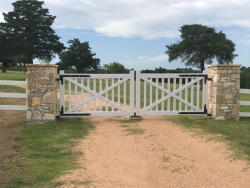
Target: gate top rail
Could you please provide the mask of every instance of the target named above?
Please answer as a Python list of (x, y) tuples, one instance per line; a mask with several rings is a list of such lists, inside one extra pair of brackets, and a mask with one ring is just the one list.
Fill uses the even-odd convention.
[(152, 78), (172, 78), (187, 77), (205, 77), (208, 75), (205, 73), (197, 73), (199, 74), (195, 73), (140, 73), (141, 77)]

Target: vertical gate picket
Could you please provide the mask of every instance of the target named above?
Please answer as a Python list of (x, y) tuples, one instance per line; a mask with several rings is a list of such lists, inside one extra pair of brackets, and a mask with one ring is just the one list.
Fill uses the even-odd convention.
[[(167, 104), (167, 111), (168, 111), (172, 110), (170, 108), (170, 103), (171, 101), (169, 97)], [(170, 91), (170, 78), (168, 78), (168, 91)]]
[[(165, 88), (164, 83), (165, 83), (165, 79), (164, 78), (160, 78), (162, 79), (162, 87)], [(162, 106), (161, 111), (164, 111), (164, 100), (161, 104)], [(164, 93), (162, 89), (161, 99), (162, 98), (164, 97)]]
[[(99, 79), (99, 92), (102, 91), (102, 79)], [(99, 110), (102, 111), (102, 99), (100, 99), (99, 104)]]
[(69, 94), (68, 93), (69, 103), (68, 108), (71, 109), (71, 82), (68, 81), (69, 90), (68, 92)]
[(126, 102), (127, 95), (126, 92), (126, 80), (124, 83), (124, 98), (123, 96), (124, 103), (124, 107), (127, 108), (126, 105), (127, 107)]
[[(179, 88), (182, 87), (182, 78), (179, 78)], [(179, 110), (178, 108), (179, 111), (182, 110), (182, 104), (180, 100), (179, 103)], [(181, 99), (182, 97), (182, 91), (180, 91), (179, 96)]]

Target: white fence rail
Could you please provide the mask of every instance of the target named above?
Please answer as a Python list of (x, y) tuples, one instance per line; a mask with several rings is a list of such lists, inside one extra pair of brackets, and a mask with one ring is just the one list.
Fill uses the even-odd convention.
[[(1, 92), (0, 94), (0, 98), (27, 98), (27, 92), (25, 93), (5, 93)], [(0, 105), (0, 110), (22, 110), (26, 111), (27, 109), (27, 104), (26, 106), (18, 105)], [(17, 85), (26, 86), (27, 88), (27, 81), (14, 81), (4, 80), (0, 80), (0, 85), (12, 85), (16, 86)]]
[[(240, 117), (250, 117), (250, 112), (240, 112)], [(250, 94), (250, 89), (240, 89), (240, 93), (245, 94)], [(250, 101), (240, 101), (240, 105), (249, 105), (250, 107)]]

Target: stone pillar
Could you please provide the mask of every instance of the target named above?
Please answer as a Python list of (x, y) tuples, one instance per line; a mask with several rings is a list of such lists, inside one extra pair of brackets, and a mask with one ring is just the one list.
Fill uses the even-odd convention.
[(239, 120), (239, 116), (240, 102), (239, 98), (240, 86), (240, 65), (208, 65), (208, 78), (211, 78), (211, 81), (208, 81), (207, 100), (207, 106), (208, 114), (211, 114), (212, 117), (217, 120)]
[(52, 121), (56, 119), (57, 103), (57, 84), (56, 80), (57, 76), (57, 65), (37, 64), (26, 64), (27, 70), (27, 82), (28, 98), (28, 102), (27, 121), (31, 123), (32, 122), (41, 123), (49, 121)]

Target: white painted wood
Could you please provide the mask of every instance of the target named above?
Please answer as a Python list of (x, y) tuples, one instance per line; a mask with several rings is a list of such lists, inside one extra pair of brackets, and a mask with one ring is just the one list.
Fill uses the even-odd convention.
[[(156, 88), (156, 94), (155, 99), (157, 102), (158, 98), (158, 88)], [(156, 84), (159, 85), (158, 82), (158, 77), (156, 80)], [(156, 105), (156, 111), (158, 111), (158, 105)]]
[[(174, 78), (173, 81), (173, 91), (176, 91), (176, 78)], [(173, 103), (173, 111), (176, 111), (176, 98), (172, 99), (174, 100)]]
[[(113, 116), (114, 115), (133, 115), (134, 111), (134, 74), (132, 71), (130, 74), (110, 75), (92, 75), (84, 76), (84, 79), (87, 79), (87, 86), (84, 85), (83, 79), (77, 75), (76, 76), (72, 75), (63, 77), (63, 79), (68, 81), (70, 86), (71, 84), (75, 85), (75, 96), (77, 96), (77, 91), (79, 87), (81, 91), (82, 96), (85, 90), (87, 97), (87, 99), (83, 96), (80, 103), (76, 101), (75, 102), (74, 106), (64, 112), (64, 115), (69, 114), (82, 114), (86, 113), (95, 114), (99, 116), (101, 112), (106, 115), (108, 114)], [(124, 97), (126, 98), (126, 82), (130, 79), (130, 103), (131, 107), (127, 111), (126, 99), (124, 101), (124, 108), (121, 104), (121, 98), (122, 96), (120, 86), (122, 83), (124, 87)], [(103, 78), (106, 87), (104, 90), (102, 84)], [(97, 110), (97, 99), (99, 99), (99, 107)], [(87, 110), (85, 112), (83, 107), (87, 104)], [(102, 109), (103, 101), (106, 109)], [(111, 99), (109, 99), (109, 92), (111, 92)], [(109, 87), (109, 78), (112, 84)], [(81, 79), (80, 84), (77, 79)], [(97, 83), (99, 83), (99, 88), (97, 88)], [(115, 96), (119, 97), (115, 100)], [(83, 109), (83, 110), (79, 111), (79, 108)], [(111, 107), (112, 111), (109, 111)], [(90, 83), (90, 78), (92, 80)], [(91, 102), (91, 107), (90, 105)]]
[[(162, 105), (161, 111), (164, 111), (164, 104), (165, 100), (164, 102), (163, 100)], [(162, 79), (162, 87), (165, 88), (164, 83), (164, 78), (160, 78)], [(164, 92), (162, 90), (161, 97), (162, 99), (164, 96)], [(144, 108), (145, 108), (145, 107), (144, 106)]]
[[(87, 99), (91, 98), (90, 97), (90, 94), (88, 89), (85, 89), (84, 85), (83, 88), (84, 89), (87, 91)], [(90, 88), (90, 79), (87, 79), (87, 88)], [(87, 103), (87, 111), (90, 111), (90, 105), (91, 104)]]
[[(204, 77), (197, 77), (196, 74), (187, 74), (190, 76), (186, 78), (185, 77), (180, 77), (180, 74), (147, 74), (136, 72), (136, 87), (134, 87), (134, 71), (130, 71), (130, 74), (105, 74), (103, 75), (91, 74), (83, 78), (87, 80), (87, 86), (84, 85), (82, 79), (80, 84), (77, 82), (78, 74), (74, 79), (73, 75), (63, 78), (69, 82), (69, 85), (74, 84), (76, 89), (80, 88), (81, 92), (86, 92), (87, 98), (81, 96), (81, 102), (75, 105), (63, 114), (78, 114), (80, 113), (76, 110), (80, 108), (83, 109), (83, 106), (87, 105), (87, 110), (81, 110), (80, 114), (88, 112), (92, 116), (106, 116), (127, 115), (134, 116), (134, 99), (136, 98), (136, 115), (156, 115), (179, 114), (180, 111), (183, 111), (182, 106), (185, 106), (185, 110), (188, 111), (203, 112), (203, 109), (200, 109), (198, 104), (194, 106), (194, 95), (197, 94), (197, 104), (199, 100), (200, 91), (194, 92), (195, 83), (198, 91), (199, 89), (199, 81), (204, 79)], [(126, 99), (127, 95), (127, 81), (129, 81), (129, 107), (127, 107)], [(98, 98), (100, 102), (99, 105), (100, 109), (96, 109), (96, 101)], [(188, 102), (188, 91), (191, 91), (191, 98)], [(121, 84), (123, 84), (124, 90), (123, 95), (121, 92)], [(102, 85), (102, 79), (105, 79), (105, 89)], [(173, 89), (170, 89), (171, 85), (170, 80), (173, 81)], [(143, 97), (143, 106), (141, 103), (139, 98)], [(90, 79), (92, 79), (93, 86), (90, 87)], [(165, 83), (164, 79), (167, 79), (167, 87), (165, 88)], [(102, 109), (103, 101), (106, 109)], [(167, 109), (163, 108), (166, 101)], [(147, 96), (147, 87), (149, 90), (149, 96)], [(123, 97), (123, 106), (121, 103), (121, 97)], [(179, 79), (179, 85), (177, 85), (177, 79)], [(141, 88), (144, 93), (141, 96)], [(90, 103), (94, 105), (90, 109)], [(162, 83), (159, 83), (159, 79), (161, 79)], [(97, 88), (97, 83), (99, 83), (99, 88)], [(170, 103), (173, 98), (173, 104)], [(134, 95), (136, 89), (136, 97)], [(184, 99), (182, 96), (184, 91)], [(178, 103), (180, 107), (176, 107)], [(184, 78), (185, 82), (181, 81)], [(160, 104), (161, 109), (158, 108)], [(154, 78), (155, 82), (152, 82)], [(156, 96), (153, 98), (153, 94)], [(149, 99), (149, 105), (147, 102)], [(115, 98), (116, 95), (117, 101)], [(205, 96), (204, 91), (203, 94)]]
[[(75, 103), (74, 103), (76, 106), (77, 102), (78, 95), (77, 92), (77, 86), (75, 84)], [(77, 79), (74, 80), (77, 82)]]
[[(102, 90), (102, 79), (99, 79), (99, 92), (103, 91)], [(99, 110), (102, 111), (102, 100), (100, 98), (99, 103)]]
[(126, 81), (122, 84), (124, 84), (124, 94), (123, 98), (124, 102), (124, 107), (128, 106), (126, 104), (126, 96), (127, 98), (126, 89)]
[(197, 84), (197, 106), (199, 109), (200, 103), (199, 105), (200, 97), (200, 81), (198, 81)]
[(3, 98), (27, 98), (27, 94), (25, 93), (0, 93), (0, 97)]
[[(108, 79), (106, 77), (105, 81), (106, 85), (106, 88), (110, 87), (108, 85)], [(108, 103), (109, 102), (105, 101), (106, 105), (106, 111), (108, 111)], [(108, 100), (108, 92), (106, 92), (106, 97)]]
[(240, 105), (250, 105), (250, 101), (240, 101)]
[(146, 103), (147, 93), (147, 89), (146, 91), (147, 87), (146, 89), (147, 85), (145, 79), (143, 83), (144, 83), (144, 108), (146, 108), (146, 104), (147, 102)]
[[(185, 90), (185, 101), (189, 100), (188, 99), (188, 89), (186, 86)], [(188, 81), (188, 78), (186, 78), (185, 81), (185, 85), (187, 85)], [(188, 111), (187, 104), (185, 106), (185, 111)]]
[(4, 80), (0, 80), (0, 85), (18, 85), (27, 86), (27, 81), (14, 81)]
[(240, 93), (245, 94), (250, 94), (250, 89), (240, 89)]
[[(170, 105), (171, 101), (169, 97), (167, 107), (167, 111), (168, 111), (172, 110), (170, 109)], [(168, 91), (170, 92), (171, 87), (170, 82), (170, 78), (168, 78)], [(163, 90), (162, 89), (162, 91), (163, 91)]]
[(129, 112), (130, 116), (134, 116), (134, 104), (135, 106), (134, 98), (135, 100), (134, 95), (134, 89), (135, 91), (134, 85), (135, 87), (134, 82), (134, 71), (130, 71), (129, 77), (130, 83), (130, 110)]
[(68, 91), (69, 104), (68, 108), (71, 109), (71, 82), (68, 82), (68, 88), (69, 86)]
[(242, 117), (250, 117), (250, 112), (239, 112), (239, 116)]
[[(192, 112), (204, 112), (204, 108), (200, 109), (198, 104), (194, 104), (194, 95), (197, 95), (196, 98), (199, 98), (200, 91), (194, 92), (195, 84), (197, 88), (199, 80), (204, 80), (204, 76), (197, 77), (196, 74), (188, 74), (188, 77), (185, 78), (184, 76), (180, 77), (180, 74), (149, 74), (139, 73), (141, 74), (137, 74), (137, 84), (139, 87), (139, 83), (142, 80), (144, 87), (144, 93), (145, 91), (145, 85), (149, 83), (149, 104), (143, 106), (138, 113), (138, 107), (136, 110), (136, 114), (145, 115), (159, 115), (178, 114), (183, 111)], [(165, 83), (159, 84), (159, 78), (163, 79), (166, 78), (168, 79), (167, 84), (167, 90), (163, 84)], [(163, 105), (167, 100), (167, 109), (165, 110)], [(156, 96), (153, 101), (152, 99), (153, 91)], [(159, 112), (159, 107), (160, 103), (163, 106)], [(161, 90), (161, 99), (158, 95)], [(171, 89), (171, 83), (169, 82), (173, 82), (172, 87), (174, 89)], [(203, 94), (206, 98), (206, 92), (203, 92)], [(182, 96), (182, 92), (184, 92), (184, 99)], [(171, 105), (171, 99), (174, 102)], [(140, 95), (136, 94), (137, 97), (140, 97)], [(140, 101), (140, 99), (137, 99), (136, 102)], [(185, 109), (182, 109), (183, 104)], [(157, 81), (153, 82), (153, 80), (154, 79)], [(177, 100), (178, 102), (178, 109), (177, 106)], [(152, 89), (153, 86), (156, 89)], [(185, 82), (182, 81), (184, 78)], [(179, 79), (178, 81), (177, 83), (177, 79)], [(145, 102), (145, 96), (144, 99)], [(204, 101), (204, 96), (203, 99)], [(199, 99), (198, 100), (199, 103)]]
[(136, 111), (138, 116), (140, 116), (140, 111), (141, 107), (140, 102), (140, 98), (141, 92), (140, 94), (141, 88), (141, 81), (140, 77), (141, 77), (140, 73), (141, 75), (140, 71), (136, 71)]
[[(84, 97), (84, 91), (82, 87), (81, 89), (81, 101), (83, 101)], [(84, 81), (82, 77), (81, 79), (81, 85), (85, 84), (84, 83)], [(83, 105), (81, 108), (81, 112), (83, 112)]]
[[(113, 104), (114, 102), (114, 88), (116, 87), (112, 87), (112, 100)], [(112, 78), (112, 86), (114, 85), (114, 78)], [(112, 104), (112, 111), (114, 111), (114, 106)]]
[[(194, 83), (191, 87), (191, 104), (194, 104), (193, 97), (194, 99)], [(192, 81), (194, 78), (191, 78)], [(192, 108), (191, 111), (194, 111)]]
[[(152, 91), (152, 84), (150, 84), (150, 106), (152, 103), (152, 94), (153, 96)], [(150, 108), (150, 111), (152, 111), (152, 108)], [(149, 80), (152, 81), (151, 77)]]
[[(179, 78), (179, 88), (182, 87), (182, 78)], [(182, 111), (182, 104), (180, 100), (179, 103), (179, 109), (177, 110)], [(182, 98), (182, 91), (179, 92), (179, 97)]]
[(0, 110), (16, 110), (20, 111), (18, 110), (23, 111), (27, 111), (28, 109), (28, 107), (26, 106), (10, 105), (0, 105)]
[[(27, 87), (26, 88), (26, 93), (5, 93), (1, 92), (0, 95), (1, 98), (25, 98), (27, 99)], [(27, 106), (27, 100), (26, 101), (26, 106), (14, 105), (0, 105), (0, 110), (16, 110), (27, 111), (28, 107)], [(18, 85), (27, 86), (27, 80), (26, 78), (26, 81), (12, 81), (4, 80), (0, 80), (0, 85)]]
[[(96, 92), (96, 79), (93, 79), (93, 91)], [(93, 106), (93, 110), (96, 111), (96, 98), (94, 98), (93, 103), (94, 103)]]

